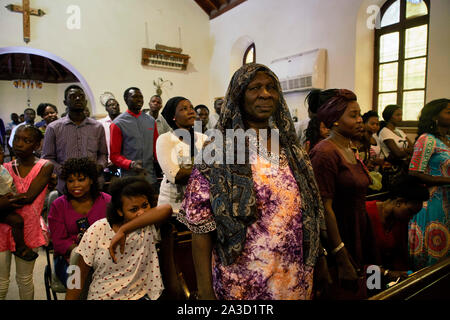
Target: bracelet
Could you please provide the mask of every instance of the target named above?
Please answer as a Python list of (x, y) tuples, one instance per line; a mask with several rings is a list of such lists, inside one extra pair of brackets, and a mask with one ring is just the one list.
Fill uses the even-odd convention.
[(332, 254), (335, 255), (344, 247), (344, 243), (342, 241), (337, 247), (332, 250)]
[(325, 258), (328, 254), (325, 248), (322, 248), (322, 252), (319, 253), (319, 257), (325, 256)]

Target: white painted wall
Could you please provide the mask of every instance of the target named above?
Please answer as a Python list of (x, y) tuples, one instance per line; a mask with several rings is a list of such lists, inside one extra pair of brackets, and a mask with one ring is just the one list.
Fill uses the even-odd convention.
[[(15, 113), (20, 114), (24, 112), (24, 109), (28, 107), (28, 97), (30, 100), (30, 107), (36, 110), (39, 104), (45, 102), (54, 104), (58, 108), (59, 116), (64, 112), (66, 107), (63, 103), (65, 90), (68, 86), (73, 84), (80, 85), (80, 83), (70, 83), (58, 84), (44, 83), (42, 89), (33, 89), (15, 88), (12, 83), (12, 81), (0, 81), (0, 117), (5, 123), (10, 122), (10, 114)], [(36, 122), (42, 119), (37, 115)], [(88, 102), (88, 108), (92, 110), (91, 106)]]
[[(238, 10), (231, 10), (211, 21), (211, 35), (215, 42), (210, 71), (210, 97), (224, 95), (233, 72), (241, 65), (242, 58), (236, 60), (230, 53), (236, 50), (235, 44), (239, 43), (242, 37), (252, 38), (256, 45), (256, 62), (268, 65), (272, 60), (317, 48), (326, 48), (328, 61), (327, 70), (326, 87), (333, 87), (354, 88), (355, 35), (355, 26), (360, 0), (280, 0), (276, 1), (268, 0), (249, 0), (238, 6)], [(306, 93), (292, 93), (284, 95), (292, 113), (296, 109), (300, 119), (307, 116), (307, 112), (304, 106), (304, 100)], [(241, 45), (241, 58), (246, 48)]]
[[(126, 109), (122, 96), (125, 89), (130, 86), (139, 86), (143, 92), (146, 104), (155, 90), (152, 83), (158, 77), (171, 80), (174, 85), (170, 90), (167, 86), (163, 92), (163, 101), (177, 94), (189, 97), (194, 105), (202, 103), (212, 107), (214, 98), (225, 94), (231, 77), (235, 70), (240, 67), (244, 51), (253, 40), (256, 44), (257, 63), (269, 64), (272, 60), (317, 48), (327, 48), (327, 69), (326, 88), (347, 88), (356, 91), (363, 111), (369, 110), (372, 104), (373, 54), (373, 30), (366, 28), (367, 8), (370, 4), (383, 4), (383, 0), (249, 0), (211, 21), (198, 5), (192, 0), (32, 0), (32, 7), (42, 9), (47, 12), (43, 18), (31, 17), (31, 42), (26, 46), (49, 52), (70, 63), (84, 78), (92, 90), (94, 98), (91, 108), (93, 114), (104, 114), (104, 110), (99, 103), (98, 96), (105, 91), (112, 91), (118, 99), (122, 110)], [(448, 95), (449, 60), (450, 0), (432, 0), (431, 11), (427, 101)], [(183, 53), (189, 54), (191, 58), (187, 71), (177, 71), (144, 67), (140, 63), (142, 46), (153, 48), (156, 43), (183, 48)], [(2, 9), (0, 13), (0, 31), (0, 47), (25, 46), (22, 40), (22, 16)], [(284, 95), (291, 109), (300, 119), (305, 118), (307, 114), (304, 104), (305, 93), (293, 93)], [(81, 30), (69, 30), (65, 24), (70, 16), (66, 11), (69, 5), (78, 5), (81, 11)], [(13, 1), (0, 0), (0, 8)], [(2, 92), (0, 87), (0, 102), (6, 92)], [(62, 99), (58, 98), (58, 106), (62, 105)]]
[[(32, 0), (31, 6), (45, 11), (46, 15), (42, 17), (31, 17), (31, 42), (26, 46), (22, 39), (22, 16), (8, 11), (3, 6), (15, 1), (0, 0), (0, 47), (25, 46), (47, 51), (70, 63), (85, 78), (93, 93), (95, 101), (91, 101), (93, 114), (105, 112), (99, 101), (99, 95), (105, 91), (113, 92), (121, 105), (121, 110), (127, 110), (122, 97), (124, 90), (131, 86), (137, 86), (143, 91), (146, 105), (155, 91), (153, 80), (159, 77), (173, 81), (172, 89), (165, 88), (162, 93), (164, 101), (175, 95), (182, 95), (190, 98), (193, 104), (208, 103), (209, 97), (209, 66), (212, 45), (209, 33), (209, 18), (195, 2), (190, 0), (64, 0)], [(145, 47), (154, 48), (156, 43), (183, 48), (183, 53), (191, 56), (187, 71), (182, 71), (145, 67), (141, 65), (141, 49)], [(66, 24), (71, 15), (65, 12), (71, 4), (79, 6), (81, 14), (81, 28), (77, 30), (69, 30)], [(0, 91), (0, 95), (6, 94)]]
[[(269, 64), (272, 60), (317, 48), (326, 48), (328, 57), (326, 88), (347, 88), (355, 91), (363, 112), (372, 109), (373, 70), (374, 30), (367, 28), (367, 21), (371, 16), (366, 10), (371, 4), (381, 6), (386, 0), (249, 0), (239, 6), (237, 10), (232, 10), (211, 21), (211, 35), (215, 42), (210, 71), (210, 97), (224, 96), (231, 77), (235, 70), (240, 67), (242, 57), (250, 38), (256, 43), (256, 59), (258, 63)], [(448, 75), (450, 71), (448, 54), (450, 47), (450, 18), (450, 0), (432, 0), (431, 7), (429, 49), (429, 64), (427, 84), (427, 101), (446, 96), (448, 97), (449, 87)], [(303, 101), (307, 93), (289, 93), (284, 96), (292, 112), (297, 114), (300, 120), (308, 115)]]
[(431, 0), (431, 7), (430, 33), (429, 38), (429, 60), (426, 98), (427, 102), (441, 98), (450, 98), (450, 84), (449, 80), (450, 70), (450, 59), (449, 55), (450, 51), (450, 1), (446, 0)]

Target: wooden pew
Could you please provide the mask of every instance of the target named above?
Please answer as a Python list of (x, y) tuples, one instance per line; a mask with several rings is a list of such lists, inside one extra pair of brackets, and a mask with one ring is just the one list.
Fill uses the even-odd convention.
[(410, 275), (408, 278), (392, 287), (383, 291), (369, 299), (370, 300), (437, 300), (450, 299), (450, 256), (432, 266), (424, 268)]

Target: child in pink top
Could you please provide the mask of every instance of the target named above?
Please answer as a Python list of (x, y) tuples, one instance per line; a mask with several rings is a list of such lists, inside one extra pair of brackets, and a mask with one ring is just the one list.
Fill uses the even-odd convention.
[[(40, 220), (41, 212), (43, 208), (47, 186), (53, 170), (53, 165), (48, 161), (43, 159), (39, 159), (34, 156), (34, 152), (39, 146), (42, 139), (42, 133), (35, 127), (31, 125), (24, 125), (17, 129), (13, 143), (13, 149), (17, 159), (4, 165), (13, 179), (17, 194), (9, 198), (10, 207), (19, 209), (14, 210), (23, 220), (23, 232), (25, 245), (29, 248), (38, 248), (46, 243), (41, 227)], [(11, 226), (0, 222), (0, 299), (5, 299), (9, 285), (9, 278), (11, 258), (11, 253), (16, 251), (16, 243), (13, 236)], [(32, 278), (34, 265), (34, 261), (28, 261), (20, 259), (20, 255), (16, 254), (16, 277), (19, 288), (19, 294), (22, 299), (33, 299), (34, 294), (34, 290)]]

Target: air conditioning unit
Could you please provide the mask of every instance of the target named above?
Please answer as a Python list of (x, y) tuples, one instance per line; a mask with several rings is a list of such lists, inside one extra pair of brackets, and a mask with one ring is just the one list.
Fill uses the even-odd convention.
[(313, 89), (324, 89), (326, 80), (326, 49), (316, 49), (310, 51), (301, 53), (287, 57), (277, 59), (272, 61), (269, 67), (278, 76), (283, 92), (285, 93), (301, 91), (307, 91)]

